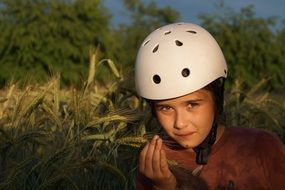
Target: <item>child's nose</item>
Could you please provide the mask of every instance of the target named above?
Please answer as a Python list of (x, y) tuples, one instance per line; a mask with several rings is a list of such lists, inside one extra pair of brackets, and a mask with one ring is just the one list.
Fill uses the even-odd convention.
[(174, 127), (176, 129), (182, 129), (186, 127), (187, 127), (187, 116), (181, 111), (177, 111), (176, 114), (175, 122)]

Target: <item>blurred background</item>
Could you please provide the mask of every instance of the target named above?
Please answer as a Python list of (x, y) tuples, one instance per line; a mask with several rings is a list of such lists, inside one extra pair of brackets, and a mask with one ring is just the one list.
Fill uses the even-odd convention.
[[(156, 1), (146, 0), (89, 0), (0, 0), (0, 86), (5, 86), (9, 81), (36, 82), (46, 81), (53, 73), (60, 73), (62, 85), (80, 85), (88, 73), (89, 57), (90, 49), (98, 49), (100, 59), (106, 58), (111, 59), (126, 73), (132, 72), (132, 68), (138, 48), (144, 37), (152, 30), (168, 23), (186, 21), (193, 22), (201, 25), (211, 32), (222, 48), (229, 66), (229, 85), (237, 78), (241, 78), (246, 86), (250, 87), (265, 77), (267, 81), (266, 90), (284, 91), (285, 75), (283, 74), (285, 69), (285, 49), (284, 42), (285, 38), (284, 15), (285, 5), (280, 0), (268, 1), (263, 0), (239, 1), (214, 1), (160, 0)], [(97, 73), (99, 81), (109, 80), (106, 68), (102, 68)]]

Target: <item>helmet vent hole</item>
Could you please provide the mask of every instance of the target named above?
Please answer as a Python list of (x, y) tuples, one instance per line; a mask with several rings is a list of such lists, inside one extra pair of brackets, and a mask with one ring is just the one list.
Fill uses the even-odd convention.
[(157, 52), (157, 51), (159, 47), (159, 45), (156, 45), (152, 51), (153, 53)]
[(188, 68), (184, 68), (181, 73), (183, 77), (188, 77), (190, 74), (190, 70)]
[(193, 30), (188, 30), (187, 32), (194, 34), (198, 33), (197, 32)]
[(167, 31), (163, 34), (167, 35), (171, 33), (171, 31)]
[(142, 45), (144, 46), (148, 44), (150, 40), (148, 40)]
[(153, 80), (155, 84), (159, 84), (161, 81), (161, 79), (159, 75), (154, 75), (153, 78)]
[(182, 46), (183, 44), (181, 41), (177, 40), (175, 40), (176, 45), (178, 46)]

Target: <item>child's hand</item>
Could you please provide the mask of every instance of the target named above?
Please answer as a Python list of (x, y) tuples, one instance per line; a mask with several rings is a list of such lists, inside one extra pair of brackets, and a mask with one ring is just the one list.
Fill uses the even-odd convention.
[(160, 139), (156, 134), (151, 141), (151, 142), (146, 145), (140, 154), (139, 167), (139, 171), (147, 177), (153, 181), (154, 187), (155, 189), (172, 190), (176, 189), (176, 179), (169, 169), (165, 152), (162, 148), (162, 139)]

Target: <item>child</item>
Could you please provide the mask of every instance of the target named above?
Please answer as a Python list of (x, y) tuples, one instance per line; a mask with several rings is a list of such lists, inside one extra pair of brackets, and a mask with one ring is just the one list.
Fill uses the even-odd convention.
[[(267, 132), (250, 128), (232, 127), (224, 126), (221, 120), (221, 115), (223, 111), (223, 104), (224, 82), (227, 75), (227, 65), (220, 47), (212, 36), (204, 29), (197, 25), (189, 23), (175, 23), (160, 28), (151, 33), (142, 44), (137, 56), (135, 71), (137, 93), (148, 101), (155, 116), (169, 138), (163, 139), (157, 135), (141, 151), (139, 161), (139, 174), (137, 184), (137, 189), (155, 189), (163, 190), (186, 189), (275, 189), (285, 189), (285, 148), (280, 140)], [(169, 165), (168, 160), (176, 161), (176, 168)]]

